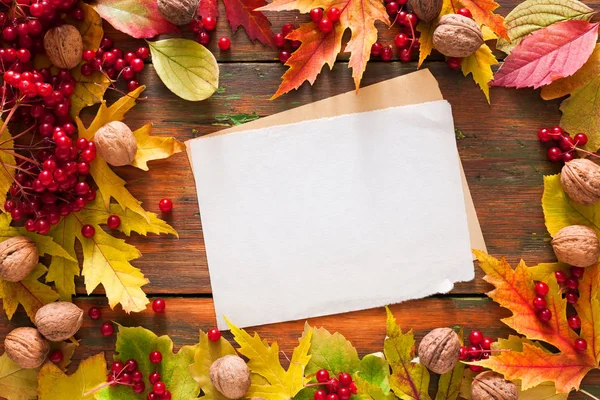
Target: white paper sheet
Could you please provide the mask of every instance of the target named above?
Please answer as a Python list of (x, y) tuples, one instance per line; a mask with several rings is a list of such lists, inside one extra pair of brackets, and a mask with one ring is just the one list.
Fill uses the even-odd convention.
[(224, 316), (244, 327), (370, 308), (450, 291), (454, 282), (472, 280), (474, 275), (459, 164), (450, 105), (445, 100), (423, 104), (373, 111), (200, 139), (190, 142), (218, 326), (225, 330)]

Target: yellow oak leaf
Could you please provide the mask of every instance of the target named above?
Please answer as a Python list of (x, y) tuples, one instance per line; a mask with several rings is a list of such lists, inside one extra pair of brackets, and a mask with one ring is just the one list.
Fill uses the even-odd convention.
[(102, 19), (93, 7), (80, 0), (77, 6), (83, 11), (83, 20), (76, 20), (70, 17), (67, 17), (67, 22), (75, 26), (82, 35), (83, 49), (97, 50), (100, 46), (104, 33), (102, 25)]
[(103, 352), (81, 362), (76, 372), (70, 376), (66, 375), (61, 369), (51, 362), (44, 364), (38, 374), (38, 390), (39, 400), (91, 400), (95, 398), (93, 390), (106, 382), (106, 363)]
[(462, 71), (465, 77), (472, 74), (474, 80), (484, 93), (489, 104), (490, 102), (490, 92), (489, 83), (493, 77), (493, 72), (491, 66), (498, 64), (498, 62), (487, 44), (483, 44), (475, 53), (463, 59), (461, 66)]
[(32, 400), (37, 398), (37, 369), (26, 369), (22, 368), (8, 358), (5, 352), (0, 358), (0, 396), (9, 400)]
[(70, 255), (72, 259), (60, 257), (53, 257), (50, 263), (48, 273), (46, 277), (46, 282), (53, 282), (58, 293), (62, 301), (70, 301), (72, 296), (76, 294), (74, 278), (80, 275), (80, 266), (76, 259), (75, 246), (75, 229), (81, 229), (75, 218), (62, 218), (57, 225), (52, 228), (48, 235)]
[(588, 61), (574, 74), (570, 76), (556, 80), (550, 84), (542, 87), (541, 93), (541, 97), (546, 100), (556, 99), (567, 95), (571, 93), (576, 89), (584, 85), (600, 74), (600, 44), (597, 44)]
[(4, 204), (6, 200), (6, 195), (10, 187), (13, 182), (13, 178), (15, 174), (16, 161), (13, 150), (14, 144), (7, 125), (1, 118), (0, 120), (0, 161), (1, 165), (0, 186), (0, 208), (4, 211)]
[(59, 298), (58, 294), (48, 286), (40, 282), (39, 278), (47, 272), (47, 268), (43, 264), (38, 264), (28, 277), (19, 282), (8, 282), (0, 279), (0, 297), (3, 301), (3, 307), (9, 320), (12, 318), (19, 304), (21, 304), (29, 318), (33, 320), (40, 307), (55, 301)]
[(185, 149), (185, 145), (181, 142), (172, 137), (166, 137), (150, 136), (151, 124), (147, 124), (133, 132), (134, 135), (137, 141), (138, 148), (132, 165), (138, 168), (146, 171), (149, 169), (147, 163), (148, 161), (168, 158), (172, 155), (180, 152)]
[(253, 378), (246, 398), (261, 397), (267, 400), (288, 400), (296, 395), (304, 386), (304, 370), (311, 358), (308, 354), (311, 345), (312, 329), (307, 330), (299, 341), (299, 345), (294, 349), (289, 367), (287, 371), (281, 366), (279, 359), (279, 348), (276, 341), (270, 346), (257, 335), (251, 336), (245, 331), (227, 321), (235, 340), (240, 346), (238, 352), (248, 358), (248, 366), (251, 372), (263, 378), (267, 383), (260, 379)]
[(210, 378), (210, 367), (214, 361), (226, 355), (237, 355), (236, 351), (228, 341), (222, 337), (217, 342), (209, 341), (206, 333), (200, 330), (200, 340), (194, 358), (194, 363), (189, 366), (190, 375), (199, 383), (204, 395), (201, 400), (229, 400), (216, 390)]
[(438, 24), (439, 20), (442, 16), (453, 12), (452, 1), (450, 0), (443, 0), (442, 8), (437, 18), (429, 22), (420, 21), (417, 26), (417, 31), (421, 33), (419, 40), (420, 47), (419, 48), (419, 56), (418, 67), (420, 67), (425, 60), (431, 53), (433, 49), (433, 33)]

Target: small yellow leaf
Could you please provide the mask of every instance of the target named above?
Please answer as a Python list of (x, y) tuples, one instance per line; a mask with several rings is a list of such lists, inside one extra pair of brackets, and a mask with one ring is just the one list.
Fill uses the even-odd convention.
[(421, 33), (419, 40), (420, 45), (419, 52), (419, 58), (418, 67), (420, 67), (425, 60), (431, 53), (433, 49), (433, 32), (434, 32), (439, 20), (442, 16), (453, 12), (452, 4), (451, 0), (443, 0), (442, 9), (438, 17), (432, 21), (427, 23), (422, 21), (417, 25), (417, 31)]
[(25, 369), (20, 367), (8, 358), (5, 352), (0, 358), (0, 395), (8, 400), (32, 400), (37, 398), (37, 369)]
[(90, 393), (97, 387), (106, 382), (106, 363), (104, 354), (100, 353), (81, 362), (76, 372), (72, 375), (68, 376), (58, 367), (51, 362), (48, 362), (42, 366), (38, 376), (38, 390), (39, 400), (90, 400), (94, 399), (94, 393)]
[(148, 161), (167, 158), (174, 154), (183, 151), (186, 145), (172, 137), (166, 137), (150, 136), (149, 134), (152, 127), (150, 123), (135, 131), (133, 133), (137, 141), (138, 146), (136, 155), (132, 165), (138, 168), (146, 171), (149, 169), (147, 165)]
[(482, 25), (481, 28), (483, 36), (483, 40), (485, 41), (494, 40), (498, 39), (498, 37), (490, 28), (485, 25)]
[(461, 65), (462, 71), (465, 77), (471, 73), (474, 80), (485, 94), (488, 103), (490, 103), (489, 84), (493, 77), (493, 72), (491, 66), (498, 64), (498, 62), (489, 47), (484, 43), (475, 53), (463, 60)]

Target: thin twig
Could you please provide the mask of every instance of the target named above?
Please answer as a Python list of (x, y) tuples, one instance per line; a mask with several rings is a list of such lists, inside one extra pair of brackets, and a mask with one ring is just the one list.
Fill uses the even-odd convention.
[(600, 400), (600, 398), (597, 397), (586, 391), (582, 389), (581, 388), (580, 392), (586, 395), (590, 398), (596, 400)]

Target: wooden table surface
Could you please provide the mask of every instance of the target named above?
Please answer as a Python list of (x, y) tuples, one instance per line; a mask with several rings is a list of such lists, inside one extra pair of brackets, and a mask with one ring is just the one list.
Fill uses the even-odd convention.
[[(495, 256), (506, 256), (511, 264), (522, 258), (530, 265), (554, 260), (545, 226), (540, 202), (543, 189), (542, 176), (559, 172), (559, 166), (548, 161), (545, 156), (546, 148), (537, 142), (536, 133), (541, 126), (553, 126), (560, 121), (559, 101), (542, 101), (538, 91), (494, 88), (491, 93), (492, 105), (488, 105), (482, 93), (470, 78), (449, 69), (439, 56), (425, 63), (438, 80), (444, 96), (452, 104), (456, 127), (465, 135), (457, 143), (489, 252)], [(117, 172), (127, 181), (129, 190), (151, 211), (158, 212), (158, 199), (168, 197), (174, 201), (174, 210), (167, 220), (179, 231), (180, 239), (165, 236), (133, 237), (127, 240), (143, 252), (143, 257), (133, 262), (151, 281), (144, 289), (150, 298), (166, 298), (167, 310), (165, 314), (155, 314), (150, 310), (129, 316), (119, 310), (111, 311), (101, 289), (87, 297), (82, 282), (78, 280), (76, 303), (85, 310), (94, 305), (102, 307), (103, 320), (112, 320), (127, 326), (141, 325), (157, 333), (170, 335), (177, 347), (198, 342), (198, 330), (212, 328), (215, 320), (203, 236), (193, 178), (186, 155), (182, 153), (167, 160), (151, 162), (149, 173), (129, 167), (119, 168)], [(210, 47), (220, 63), (220, 91), (207, 101), (196, 103), (182, 101), (162, 85), (150, 63), (139, 80), (147, 86), (147, 100), (140, 102), (127, 116), (126, 122), (133, 129), (152, 121), (155, 135), (173, 136), (185, 140), (222, 129), (217, 120), (224, 116), (255, 113), (263, 117), (354, 89), (346, 55), (341, 55), (333, 70), (324, 69), (312, 88), (305, 83), (300, 90), (270, 101), (286, 68), (276, 60), (276, 51), (249, 42), (243, 29), (232, 36), (221, 5), (221, 16)], [(484, 293), (491, 287), (482, 280), (482, 272), (476, 267), (476, 279), (471, 282), (458, 284), (451, 293), (392, 306), (393, 311), (403, 329), (414, 329), (418, 340), (431, 329), (442, 326), (462, 325), (466, 331), (477, 328), (492, 337), (506, 337), (511, 331), (499, 321), (510, 314), (487, 298)], [(344, 333), (362, 355), (381, 350), (385, 332), (385, 310), (376, 309), (313, 319), (309, 323)], [(101, 321), (92, 321), (86, 317), (79, 335), (83, 344), (76, 350), (74, 368), (81, 359), (105, 350), (111, 358), (115, 337), (103, 338), (100, 332)], [(282, 350), (289, 355), (302, 331), (303, 321), (256, 327), (263, 338), (279, 341)], [(368, 65), (363, 81), (364, 86), (414, 71), (417, 63), (371, 61)], [(22, 311), (11, 321), (0, 315), (0, 339), (15, 327), (31, 324)], [(124, 36), (107, 25), (106, 32), (125, 51), (136, 49), (142, 42)], [(585, 378), (583, 388), (600, 397), (600, 373), (594, 371)], [(275, 33), (285, 23), (295, 21), (295, 13), (270, 13)], [(232, 37), (232, 48), (227, 54), (220, 54), (215, 43), (220, 36)], [(388, 29), (381, 25), (380, 40), (392, 44), (398, 28)], [(505, 15), (518, 4), (518, 0), (502, 0), (499, 13)], [(600, 0), (594, 0), (590, 6), (598, 9)], [(427, 157), (427, 143), (423, 143), (423, 157)], [(571, 398), (585, 398), (574, 393)]]

